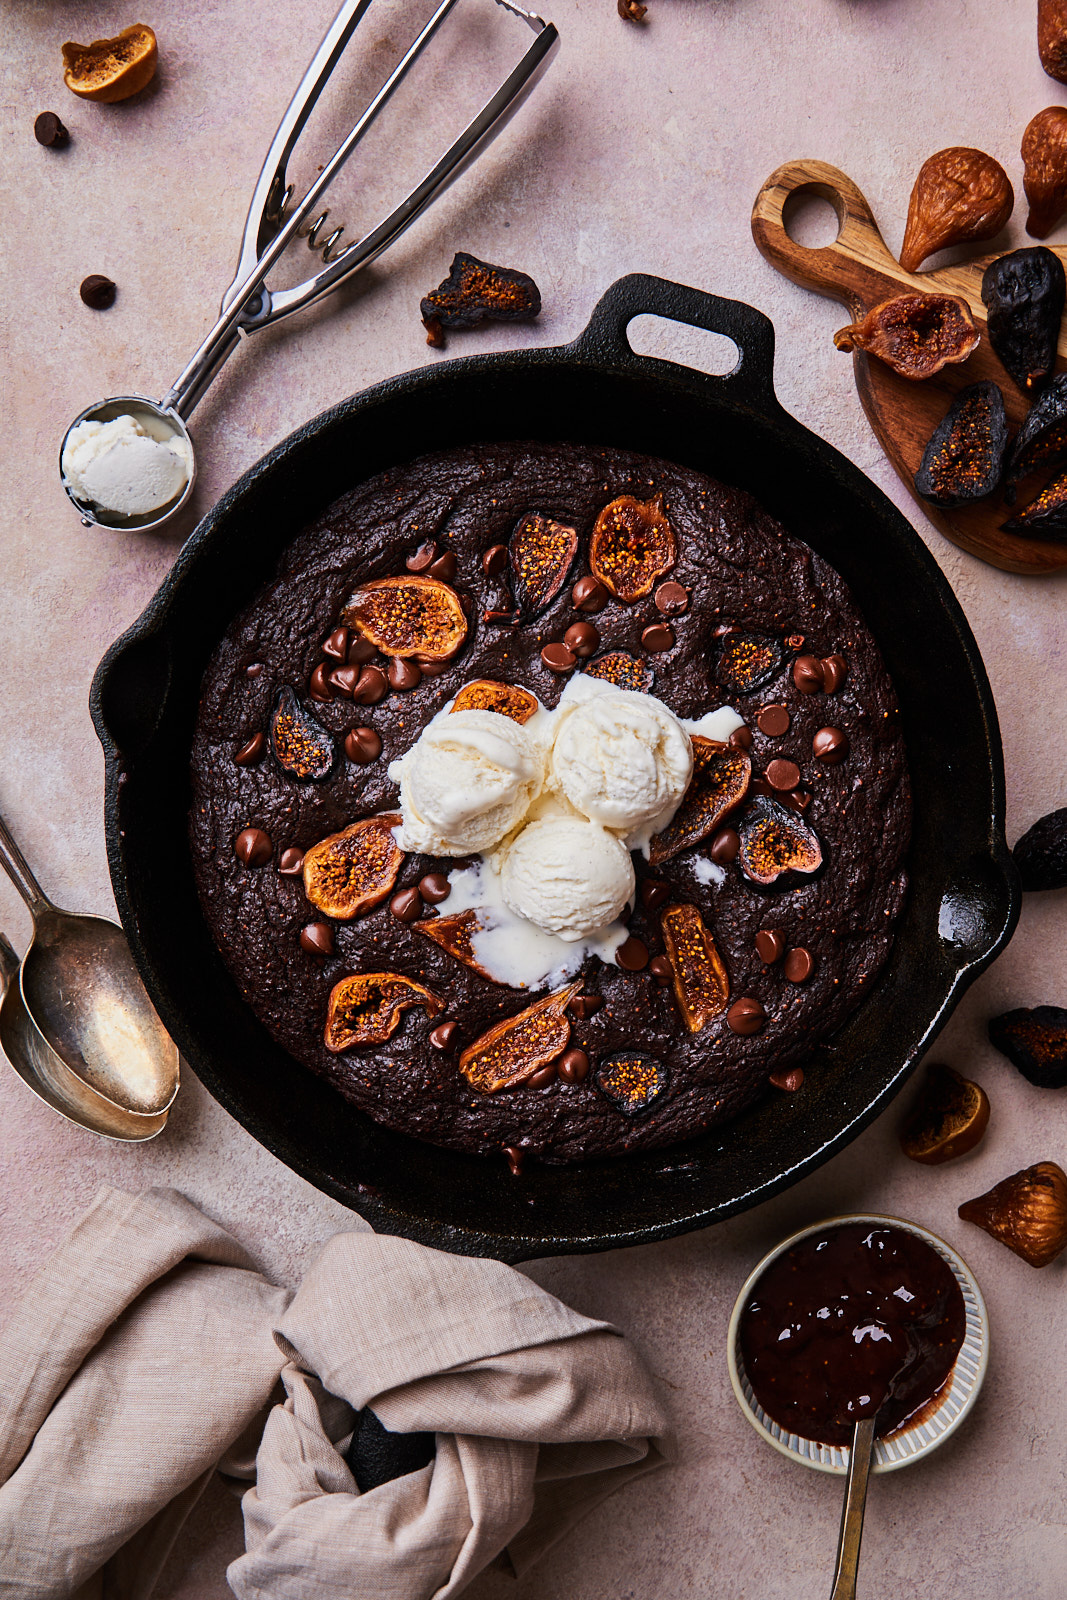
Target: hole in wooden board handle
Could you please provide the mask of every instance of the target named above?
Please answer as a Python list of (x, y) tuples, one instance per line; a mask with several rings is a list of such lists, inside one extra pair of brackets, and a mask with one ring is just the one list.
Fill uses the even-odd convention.
[[(848, 176), (830, 165), (812, 160), (785, 164), (769, 176), (757, 196), (752, 215), (752, 237), (763, 255), (792, 280), (838, 299), (857, 310), (876, 303), (892, 291), (892, 283), (886, 285), (886, 277), (904, 276), (886, 247), (865, 197)], [(791, 239), (785, 223), (785, 209), (794, 196), (813, 194), (830, 202), (839, 220), (837, 239), (818, 248), (807, 247)]]

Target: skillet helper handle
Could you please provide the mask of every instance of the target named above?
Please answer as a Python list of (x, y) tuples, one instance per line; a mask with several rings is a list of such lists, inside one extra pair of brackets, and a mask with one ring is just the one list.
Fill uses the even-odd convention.
[(626, 335), (629, 322), (641, 315), (653, 315), (725, 336), (737, 346), (739, 358), (734, 368), (724, 375), (700, 374), (703, 381), (728, 391), (731, 399), (765, 414), (777, 414), (780, 409), (773, 387), (774, 328), (768, 317), (753, 307), (677, 283), (644, 274), (632, 274), (617, 281), (607, 290), (594, 309), (587, 328), (572, 347), (577, 355), (631, 367), (651, 363), (661, 368), (675, 365), (633, 352)]

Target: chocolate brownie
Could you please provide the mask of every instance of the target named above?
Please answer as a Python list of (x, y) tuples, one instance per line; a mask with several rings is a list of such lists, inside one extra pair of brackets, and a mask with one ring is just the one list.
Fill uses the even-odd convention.
[[(619, 450), (515, 442), (432, 454), (355, 487), (293, 538), (274, 577), (231, 625), (207, 666), (192, 751), (191, 847), (204, 915), (241, 993), (273, 1037), (379, 1123), (442, 1146), (496, 1155), (508, 1148), (555, 1163), (669, 1144), (732, 1117), (764, 1093), (798, 1088), (797, 1064), (859, 1004), (887, 958), (905, 892), (911, 796), (895, 695), (879, 653), (840, 576), (743, 493), (674, 464)], [(388, 769), (451, 698), (475, 679), (522, 687), (553, 708), (572, 673), (593, 669), (658, 696), (677, 717), (697, 719), (718, 705), (732, 705), (747, 723), (725, 747), (748, 788), (712, 831), (654, 866), (636, 851), (637, 894), (618, 966), (590, 956), (556, 1035), (556, 1069), (493, 1092), (473, 1085), (459, 1064), (475, 1040), (542, 997), (491, 981), (405, 921), (446, 916), (449, 904), (417, 889), (429, 873), (439, 889), (456, 860), (405, 855), (379, 903), (348, 921), (325, 915), (307, 900), (299, 857), (358, 820), (400, 809)], [(347, 601), (361, 584), (415, 573), (444, 585), (461, 603), (467, 636), (450, 662), (384, 659), (358, 631), (337, 632)], [(628, 602), (589, 581), (591, 535), (620, 496), (670, 522), (674, 558), (646, 593)], [(410, 1002), (383, 1043), (329, 1050), (324, 1038), (331, 992), (346, 976), (396, 974)], [(578, 535), (568, 573), (514, 571), (501, 553), (534, 518)], [(289, 712), (288, 771), (270, 738), (277, 705)], [(311, 740), (304, 764), (292, 756), (293, 733)], [(665, 943), (665, 909), (678, 906), (674, 941)]]

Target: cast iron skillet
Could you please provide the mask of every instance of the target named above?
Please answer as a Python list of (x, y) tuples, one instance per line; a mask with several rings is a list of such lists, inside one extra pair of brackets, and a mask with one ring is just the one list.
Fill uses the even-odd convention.
[[(773, 328), (756, 309), (651, 277), (630, 276), (612, 286), (573, 345), (454, 360), (392, 379), (336, 406), (289, 437), (236, 483), (201, 523), (143, 616), (108, 652), (94, 678), (90, 707), (106, 758), (106, 838), (118, 909), (149, 993), (188, 1062), (225, 1108), (284, 1162), (381, 1229), (449, 1250), (513, 1260), (652, 1241), (725, 1218), (792, 1184), (852, 1140), (897, 1093), (966, 988), (1008, 940), (1018, 916), (1018, 886), (1003, 834), (1004, 785), (997, 715), (976, 644), (953, 594), (920, 539), (887, 498), (844, 458), (782, 411), (772, 387)], [(231, 618), (265, 580), (294, 533), (349, 486), (422, 453), (479, 441), (532, 438), (620, 446), (666, 457), (745, 488), (842, 572), (878, 640), (899, 693), (914, 787), (912, 886), (887, 971), (845, 1027), (817, 1050), (800, 1095), (775, 1094), (730, 1124), (681, 1146), (578, 1167), (535, 1166), (515, 1180), (502, 1162), (436, 1149), (375, 1125), (275, 1044), (244, 1002), (222, 963), (199, 908), (187, 846), (188, 758), (203, 667)], [(741, 353), (730, 375), (710, 376), (631, 352), (625, 336), (629, 321), (645, 312), (728, 335)]]

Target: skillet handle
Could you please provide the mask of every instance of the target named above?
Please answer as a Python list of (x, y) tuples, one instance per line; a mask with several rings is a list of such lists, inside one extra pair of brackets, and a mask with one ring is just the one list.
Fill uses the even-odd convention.
[(645, 373), (650, 366), (678, 373), (678, 364), (635, 353), (626, 338), (627, 326), (635, 318), (646, 313), (729, 337), (737, 347), (740, 359), (727, 375), (698, 374), (701, 381), (714, 386), (731, 400), (766, 415), (777, 415), (782, 411), (773, 389), (774, 327), (763, 313), (742, 302), (726, 299), (668, 280), (644, 274), (633, 274), (616, 281), (596, 304), (588, 325), (570, 349), (579, 358)]
[(143, 631), (136, 625), (114, 643), (97, 667), (90, 693), (90, 713), (108, 761), (117, 760), (120, 765), (142, 753), (151, 741), (162, 718), (172, 681), (173, 667), (170, 636), (161, 628)]

